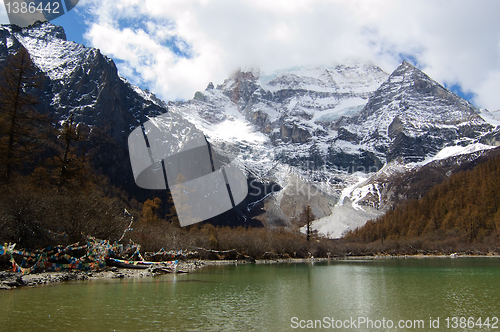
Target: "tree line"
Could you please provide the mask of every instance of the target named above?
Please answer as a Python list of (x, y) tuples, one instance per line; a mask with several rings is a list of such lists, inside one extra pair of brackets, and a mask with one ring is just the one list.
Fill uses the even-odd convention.
[(405, 241), (419, 239), (431, 239), (436, 242), (451, 238), (455, 239), (458, 248), (486, 242), (490, 243), (492, 248), (498, 249), (500, 242), (500, 156), (496, 156), (470, 170), (457, 173), (452, 175), (442, 183), (435, 186), (420, 199), (409, 200), (375, 220), (371, 220), (364, 226), (347, 234), (345, 239), (361, 241), (366, 243), (390, 241)]
[[(180, 227), (172, 197), (167, 192), (163, 198), (153, 197), (140, 203), (120, 189), (113, 187), (101, 171), (92, 166), (93, 153), (85, 147), (95, 136), (104, 134), (95, 127), (90, 130), (87, 126), (75, 122), (72, 112), (62, 121), (57, 121), (47, 112), (37, 112), (38, 96), (43, 85), (40, 72), (33, 63), (27, 50), (22, 47), (17, 52), (8, 55), (0, 72), (0, 192), (0, 243), (8, 242), (17, 243), (18, 247), (36, 249), (58, 244), (69, 244), (83, 240), (85, 235), (113, 241), (119, 239), (130, 222), (129, 212), (136, 217), (131, 232), (127, 232), (124, 242), (131, 240), (141, 244), (146, 251), (156, 251), (160, 249), (188, 249), (196, 247), (218, 250), (234, 249), (258, 257), (264, 257), (266, 253), (286, 257), (306, 257), (310, 255), (325, 255), (330, 249), (328, 240), (302, 235), (297, 230), (276, 229), (268, 230), (246, 227), (215, 227), (209, 224), (202, 224), (184, 228)], [(312, 217), (310, 208), (304, 214), (304, 222), (310, 223)]]
[(300, 234), (299, 228), (289, 229), (285, 228), (219, 227), (203, 223), (180, 228), (173, 200), (166, 192), (160, 199), (157, 192), (151, 192), (151, 198), (140, 202), (123, 191), (110, 185), (109, 180), (91, 162), (97, 157), (87, 147), (92, 140), (104, 141), (105, 133), (97, 127), (90, 128), (75, 121), (71, 113), (61, 122), (55, 121), (48, 112), (37, 112), (38, 98), (42, 78), (30, 58), (28, 51), (21, 46), (18, 52), (8, 55), (0, 72), (0, 192), (0, 243), (11, 242), (23, 248), (37, 249), (56, 244), (69, 244), (83, 240), (85, 235), (91, 235), (102, 239), (117, 240), (130, 223), (130, 215), (124, 213), (125, 207), (135, 218), (132, 231), (128, 232), (124, 240), (140, 243), (147, 252), (161, 249), (190, 249), (200, 247), (216, 250), (235, 250), (256, 258), (368, 255), (391, 249), (393, 253), (413, 253), (415, 248), (439, 248), (443, 252), (454, 251), (462, 245), (471, 248), (480, 243), (487, 243), (480, 248), (498, 248), (500, 220), (499, 204), (500, 184), (500, 157), (496, 157), (468, 172), (457, 173), (418, 200), (411, 200), (388, 212), (381, 218), (369, 222), (363, 227), (348, 234), (345, 239), (331, 240), (319, 237), (309, 230), (313, 215), (309, 206), (301, 214), (302, 224), (308, 228), (307, 234)]

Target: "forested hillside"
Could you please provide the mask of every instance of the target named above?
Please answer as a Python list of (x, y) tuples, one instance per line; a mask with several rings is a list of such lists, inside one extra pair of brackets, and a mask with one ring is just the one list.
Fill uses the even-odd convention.
[[(50, 246), (84, 241), (87, 235), (116, 242), (119, 238), (123, 243), (131, 241), (142, 245), (142, 250), (157, 251), (161, 249), (192, 250), (199, 248), (222, 251), (236, 249), (241, 253), (255, 257), (298, 257), (373, 254), (391, 248), (393, 253), (406, 253), (408, 248), (435, 248), (441, 252), (473, 247), (479, 243), (485, 248), (498, 251), (499, 203), (498, 166), (500, 157), (496, 157), (471, 172), (456, 172), (469, 169), (482, 158), (475, 157), (468, 163), (458, 160), (447, 159), (438, 165), (431, 165), (408, 182), (405, 175), (387, 178), (386, 191), (394, 193), (396, 208), (380, 219), (338, 241), (319, 237), (313, 232), (307, 236), (299, 232), (299, 227), (330, 211), (326, 197), (319, 203), (300, 196), (288, 195), (286, 189), (279, 187), (286, 199), (280, 202), (263, 185), (275, 188), (273, 181), (263, 178), (258, 194), (251, 197), (255, 202), (246, 202), (246, 216), (238, 216), (238, 223), (228, 213), (218, 216), (217, 224), (212, 220), (188, 227), (180, 228), (173, 202), (167, 191), (147, 191), (145, 195), (139, 195), (130, 187), (137, 187), (125, 170), (130, 168), (129, 159), (124, 147), (120, 147), (106, 126), (107, 121), (87, 123), (78, 118), (78, 106), (67, 110), (67, 116), (61, 117), (51, 107), (60, 102), (55, 96), (49, 108), (47, 77), (37, 66), (28, 50), (20, 45), (7, 51), (0, 62), (0, 227), (0, 243), (16, 243), (18, 247), (36, 249)], [(265, 211), (279, 211), (268, 204), (264, 197), (293, 213), (293, 223), (257, 223), (257, 229), (251, 216)], [(315, 184), (343, 188), (341, 183), (352, 175), (336, 173), (329, 183), (318, 175)], [(285, 184), (292, 185), (292, 167), (278, 167)], [(152, 105), (150, 100), (138, 115), (137, 123), (148, 114), (153, 116), (158, 109), (145, 112)], [(448, 180), (424, 195), (435, 183), (441, 182), (444, 177)], [(276, 212), (276, 219), (285, 220), (287, 215)], [(98, 112), (99, 107), (88, 108), (88, 114)], [(301, 188), (307, 182), (297, 182), (297, 188)], [(213, 225), (231, 225), (217, 228)], [(407, 203), (406, 199), (418, 198)], [(133, 225), (129, 228), (133, 216)]]
[(500, 156), (496, 156), (470, 170), (454, 174), (442, 183), (434, 187), (420, 199), (411, 200), (390, 211), (376, 220), (369, 221), (365, 226), (349, 233), (346, 238), (352, 240), (361, 240), (366, 243), (377, 241), (392, 241), (418, 239), (431, 239), (438, 241), (453, 239), (462, 244), (465, 248), (467, 244), (487, 242), (493, 244), (499, 242), (500, 212)]
[(201, 247), (211, 250), (226, 250), (233, 249), (257, 257), (276, 255), (303, 257), (310, 255), (326, 255), (330, 244), (329, 240), (310, 241), (298, 233), (283, 229), (273, 230), (246, 228), (215, 227), (210, 224), (181, 228), (178, 221), (171, 197), (163, 192), (164, 197), (155, 197), (141, 203), (110, 184), (109, 180), (96, 165), (97, 151), (87, 148), (93, 140), (106, 140), (105, 134), (98, 128), (75, 123), (72, 115), (65, 121), (58, 123), (53, 120), (50, 114), (38, 111), (39, 80), (36, 69), (26, 49), (21, 47), (19, 51), (8, 56), (5, 65), (0, 72), (0, 173), (0, 243), (16, 243), (18, 248), (39, 249), (53, 245), (69, 244), (84, 241), (87, 235), (112, 241), (117, 241), (126, 229), (130, 230), (123, 239), (123, 244), (130, 240), (143, 245), (143, 250), (156, 251), (161, 248), (190, 250)]

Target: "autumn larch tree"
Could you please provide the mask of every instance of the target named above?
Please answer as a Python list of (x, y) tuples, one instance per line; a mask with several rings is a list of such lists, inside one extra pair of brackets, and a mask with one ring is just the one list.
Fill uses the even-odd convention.
[(147, 224), (151, 225), (152, 223), (156, 223), (159, 219), (159, 213), (161, 206), (162, 202), (160, 198), (156, 197), (152, 198), (154, 199), (149, 199), (144, 202), (141, 214), (141, 221)]

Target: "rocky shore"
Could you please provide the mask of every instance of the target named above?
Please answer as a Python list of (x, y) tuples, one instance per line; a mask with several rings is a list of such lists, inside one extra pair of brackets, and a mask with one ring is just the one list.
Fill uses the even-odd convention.
[[(23, 287), (32, 287), (54, 283), (70, 281), (107, 279), (130, 278), (140, 278), (153, 277), (169, 273), (164, 270), (152, 267), (147, 269), (135, 269), (125, 268), (109, 267), (99, 271), (77, 271), (55, 272), (44, 272), (29, 274), (24, 276), (20, 273), (5, 271), (0, 272), (0, 290), (8, 290)], [(315, 258), (311, 259), (277, 259), (255, 260), (251, 259), (239, 260), (193, 260), (179, 261), (177, 273), (188, 273), (200, 268), (208, 266), (246, 264), (252, 263), (265, 264), (292, 262), (307, 262), (328, 260), (325, 258)]]
[[(109, 267), (99, 271), (77, 271), (55, 272), (43, 272), (24, 275), (17, 273), (6, 271), (0, 272), (0, 290), (8, 290), (23, 287), (33, 287), (48, 284), (69, 281), (106, 279), (131, 278), (138, 278), (153, 277), (169, 273), (166, 270), (153, 267), (146, 269), (137, 269), (125, 268)], [(223, 265), (247, 263), (246, 261), (228, 260), (191, 260), (187, 261), (180, 261), (178, 266), (177, 273), (188, 273), (194, 270), (205, 266), (216, 265)]]
[[(8, 272), (9, 271), (0, 272), (0, 290), (7, 290), (22, 287), (31, 287), (59, 282), (85, 280), (109, 279), (124, 278), (136, 278), (151, 277), (166, 273), (165, 271), (152, 268), (144, 269), (131, 269), (111, 267), (98, 271), (76, 271), (54, 272), (43, 272), (24, 275), (20, 273)], [(188, 272), (196, 267), (194, 263), (188, 264), (182, 263), (182, 268), (178, 269), (182, 272)]]

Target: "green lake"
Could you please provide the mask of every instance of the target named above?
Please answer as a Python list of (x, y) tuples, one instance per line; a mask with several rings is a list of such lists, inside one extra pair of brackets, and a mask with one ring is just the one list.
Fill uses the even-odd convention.
[(63, 283), (33, 288), (26, 288), (0, 292), (1, 323), (0, 331), (245, 331), (339, 330), (344, 331), (500, 331), (500, 298), (500, 258), (432, 258), (428, 259), (358, 260), (313, 263), (251, 264), (206, 267), (190, 274), (165, 275), (160, 277), (137, 279), (120, 279)]

